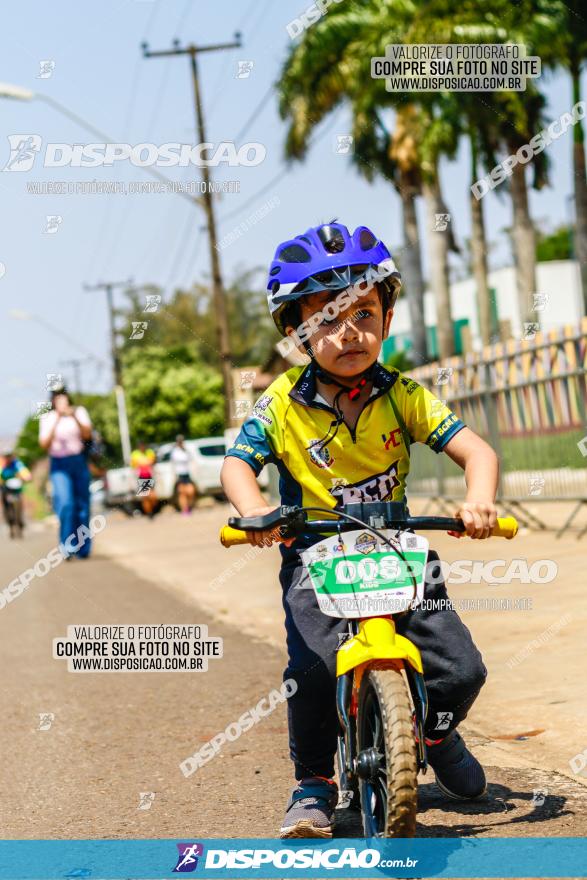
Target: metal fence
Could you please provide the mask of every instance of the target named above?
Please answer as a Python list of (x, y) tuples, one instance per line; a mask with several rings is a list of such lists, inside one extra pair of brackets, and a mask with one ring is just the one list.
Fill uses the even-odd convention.
[[(499, 491), (499, 499), (514, 504), (532, 500), (575, 500), (577, 511), (587, 498), (587, 317), (577, 326), (567, 326), (545, 333), (539, 333), (531, 340), (512, 340), (487, 347), (483, 351), (415, 369), (409, 374), (439, 397), (496, 450), (502, 462)], [(408, 487), (409, 495), (428, 495), (441, 502), (463, 497), (465, 487), (462, 471), (445, 455), (431, 456), (426, 448), (418, 444), (412, 447), (412, 461)]]

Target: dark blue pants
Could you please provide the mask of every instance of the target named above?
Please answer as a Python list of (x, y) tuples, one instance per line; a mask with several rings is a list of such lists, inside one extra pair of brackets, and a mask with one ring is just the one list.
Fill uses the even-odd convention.
[(74, 554), (86, 558), (91, 552), (91, 538), (80, 538), (80, 549), (76, 551), (74, 546), (78, 543), (77, 531), (82, 525), (88, 528), (90, 515), (90, 494), (89, 490), (90, 476), (85, 455), (81, 454), (60, 458), (51, 456), (50, 471), (53, 493), (53, 507), (60, 521), (59, 538), (65, 554), (69, 556)]
[[(315, 775), (332, 777), (339, 725), (336, 707), (336, 652), (339, 642), (339, 634), (347, 631), (346, 621), (324, 615), (320, 610), (299, 558), (285, 555), (280, 575), (283, 593), (289, 662), (283, 679), (295, 679), (298, 689), (288, 700), (288, 714), (290, 753), (295, 765), (296, 780)], [(412, 641), (421, 652), (429, 703), (425, 735), (432, 739), (439, 739), (445, 736), (465, 718), (485, 681), (487, 672), (480, 653), (474, 644), (469, 631), (453, 609), (414, 610), (395, 618), (397, 632)], [(425, 599), (448, 600), (445, 583), (426, 583)], [(431, 551), (429, 561), (439, 560), (437, 554)]]

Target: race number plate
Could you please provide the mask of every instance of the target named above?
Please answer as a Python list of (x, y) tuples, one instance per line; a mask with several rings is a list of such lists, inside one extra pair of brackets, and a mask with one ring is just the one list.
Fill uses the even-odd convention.
[(419, 535), (389, 530), (382, 531), (394, 546), (399, 546), (405, 559), (372, 533), (364, 530), (343, 533), (342, 538), (334, 536), (321, 541), (301, 553), (302, 559), (317, 597), (320, 610), (327, 615), (339, 618), (363, 618), (398, 613), (419, 604), (423, 598), (426, 566), (429, 546), (428, 541)]

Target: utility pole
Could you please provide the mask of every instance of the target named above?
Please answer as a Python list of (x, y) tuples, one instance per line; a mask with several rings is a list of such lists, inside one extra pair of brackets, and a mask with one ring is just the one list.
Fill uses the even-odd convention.
[(59, 361), (61, 365), (67, 367), (71, 367), (73, 372), (75, 391), (78, 395), (81, 391), (81, 366), (91, 358), (80, 359), (76, 358), (71, 358), (73, 359)]
[(87, 292), (102, 290), (106, 292), (109, 317), (111, 344), (111, 351), (115, 393), (117, 404), (118, 418), (123, 458), (126, 465), (130, 464), (131, 447), (122, 376), (122, 370), (116, 337), (115, 318), (115, 313), (113, 301), (113, 290), (118, 287), (129, 288), (132, 284), (132, 278), (127, 281), (119, 282), (100, 282), (95, 285), (84, 284), (84, 288)]
[[(203, 202), (207, 220), (214, 303), (216, 315), (217, 344), (220, 356), (225, 398), (225, 424), (230, 427), (234, 418), (233, 393), (229, 331), (225, 294), (221, 272), (217, 242), (214, 206), (210, 187), (211, 177), (208, 165), (204, 164), (202, 170), (204, 186)], [(169, 50), (149, 51), (147, 42), (142, 44), (144, 58), (190, 55), (198, 135), (201, 144), (206, 143), (205, 127), (197, 62), (196, 57), (198, 53), (227, 50), (241, 47), (240, 33), (236, 33), (234, 43), (199, 46), (191, 44), (181, 49), (180, 40), (173, 40), (173, 48)]]
[(111, 343), (111, 352), (114, 380), (114, 385), (122, 385), (122, 377), (120, 360), (116, 338), (115, 317), (115, 313), (113, 301), (113, 290), (118, 287), (129, 288), (132, 284), (132, 278), (127, 281), (117, 282), (100, 282), (95, 285), (84, 284), (84, 289), (89, 292), (102, 290), (106, 292), (109, 316), (109, 320)]

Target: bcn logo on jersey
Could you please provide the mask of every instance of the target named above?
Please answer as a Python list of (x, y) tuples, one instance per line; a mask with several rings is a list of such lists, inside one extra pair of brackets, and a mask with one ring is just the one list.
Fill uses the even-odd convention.
[(433, 447), (444, 434), (458, 422), (458, 418), (454, 413), (450, 413), (436, 428), (431, 434), (427, 441), (428, 446)]
[(329, 491), (336, 500), (338, 505), (356, 502), (381, 501), (391, 500), (395, 488), (401, 484), (397, 477), (398, 461), (394, 461), (387, 470), (358, 483), (336, 486)]

